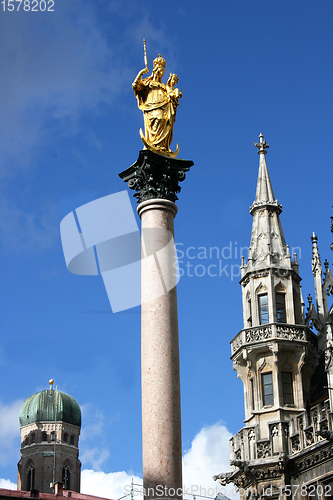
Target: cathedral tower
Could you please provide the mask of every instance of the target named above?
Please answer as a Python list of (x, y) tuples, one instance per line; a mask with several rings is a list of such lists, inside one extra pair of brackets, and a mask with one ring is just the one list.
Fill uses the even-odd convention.
[(53, 493), (55, 483), (62, 483), (64, 489), (80, 492), (80, 472), (81, 464), (79, 458), (79, 450), (78, 446), (81, 424), (81, 411), (77, 402), (69, 395), (53, 389), (53, 380), (50, 380), (50, 390), (45, 390), (31, 396), (22, 405), (19, 416), (21, 436), (21, 458), (18, 464), (18, 490), (28, 491), (35, 490), (45, 493)]

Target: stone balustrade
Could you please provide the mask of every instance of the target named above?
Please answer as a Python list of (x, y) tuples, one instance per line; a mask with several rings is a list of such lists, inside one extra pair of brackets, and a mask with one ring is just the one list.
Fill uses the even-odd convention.
[(317, 337), (308, 327), (301, 325), (290, 325), (278, 323), (271, 323), (262, 325), (241, 330), (231, 341), (232, 355), (236, 353), (242, 346), (244, 346), (269, 340), (278, 339), (293, 341), (303, 341), (308, 342), (315, 347), (317, 347)]
[(230, 439), (231, 455), (231, 461), (247, 461), (265, 459), (279, 455), (284, 452), (290, 457), (325, 439), (315, 432), (324, 430), (333, 431), (332, 413), (330, 411), (329, 399), (317, 404), (311, 408), (309, 412), (303, 412), (286, 422), (274, 422), (269, 424), (269, 439), (259, 439), (258, 426), (245, 426), (235, 435)]

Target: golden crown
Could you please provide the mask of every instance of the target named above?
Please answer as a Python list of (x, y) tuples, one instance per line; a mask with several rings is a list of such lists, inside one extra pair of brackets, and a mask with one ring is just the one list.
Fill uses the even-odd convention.
[(160, 53), (157, 58), (154, 59), (153, 64), (154, 68), (156, 66), (163, 66), (165, 69), (166, 62), (165, 60), (161, 55)]

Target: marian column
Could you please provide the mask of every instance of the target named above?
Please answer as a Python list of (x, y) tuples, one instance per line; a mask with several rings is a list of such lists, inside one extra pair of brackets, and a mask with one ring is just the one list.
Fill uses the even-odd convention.
[(138, 101), (138, 106), (144, 113), (145, 135), (140, 129), (140, 134), (145, 147), (139, 154), (138, 160), (130, 167), (119, 175), (134, 192), (139, 204), (137, 211), (142, 221), (141, 301), (142, 428), (143, 450), (143, 484), (146, 499), (161, 498), (182, 498), (182, 457), (180, 391), (178, 324), (176, 281), (177, 283), (174, 237), (174, 218), (178, 212), (175, 202), (180, 191), (179, 182), (183, 181), (193, 162), (176, 158), (179, 149), (178, 144), (175, 154), (170, 149), (177, 106), (182, 95), (173, 85), (179, 80), (175, 74), (171, 74), (166, 85), (161, 82), (165, 69), (165, 60), (160, 56), (154, 60), (152, 75), (142, 80), (143, 74), (149, 72), (147, 67), (140, 72), (133, 83), (133, 89)]

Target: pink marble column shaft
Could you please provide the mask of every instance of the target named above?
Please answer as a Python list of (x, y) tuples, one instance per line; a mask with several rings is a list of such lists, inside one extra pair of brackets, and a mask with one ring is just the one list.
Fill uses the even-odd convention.
[(181, 498), (182, 480), (181, 412), (180, 403), (180, 384), (177, 298), (175, 276), (174, 219), (177, 212), (177, 206), (170, 201), (161, 199), (143, 201), (138, 207), (138, 213), (142, 220), (142, 282), (141, 286), (142, 296), (141, 342), (142, 356), (142, 421), (143, 443), (143, 484), (147, 499), (156, 498)]

